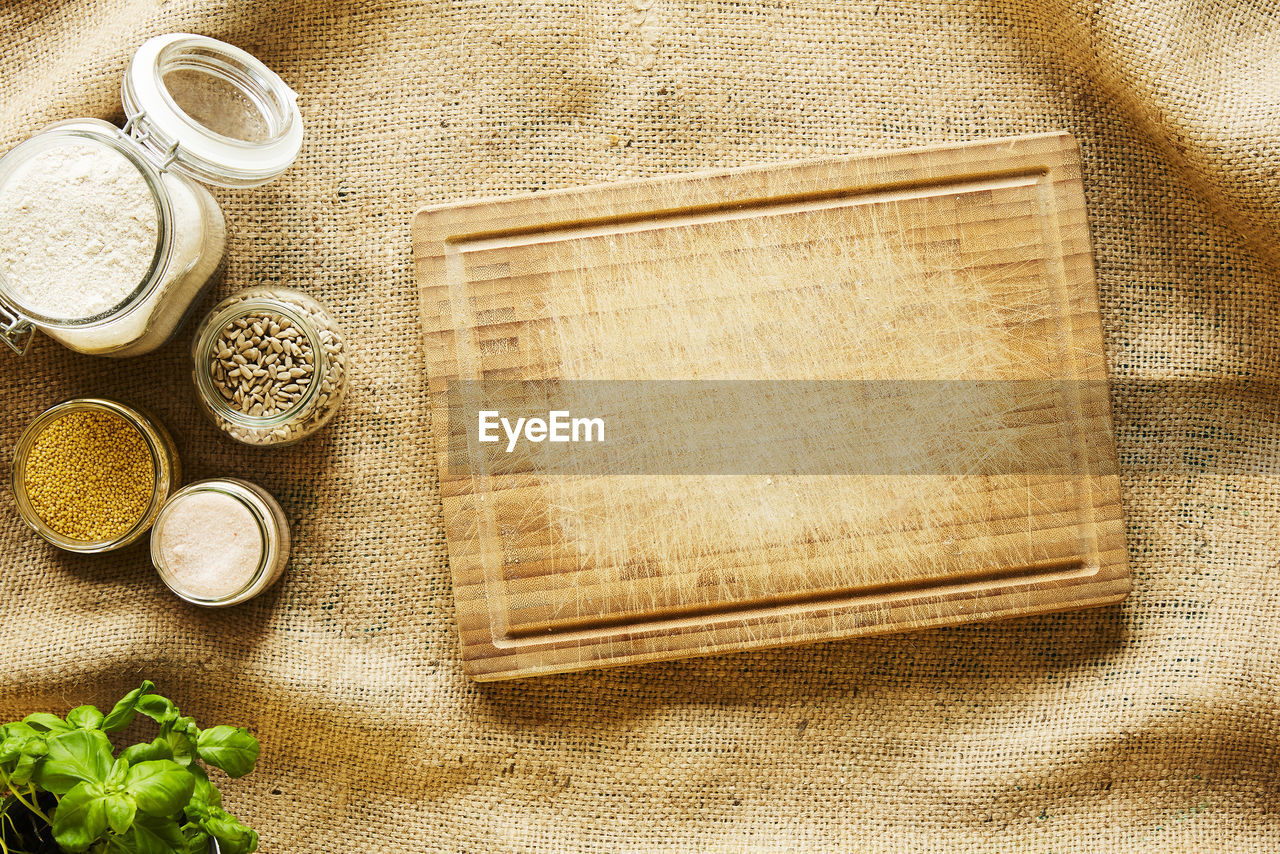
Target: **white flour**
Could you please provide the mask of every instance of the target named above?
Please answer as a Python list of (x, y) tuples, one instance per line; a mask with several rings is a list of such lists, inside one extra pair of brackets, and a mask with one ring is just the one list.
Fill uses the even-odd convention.
[(7, 291), (22, 306), (41, 315), (62, 319), (80, 319), (97, 315), (121, 303), (141, 283), (149, 269), (156, 250), (158, 227), (156, 203), (141, 173), (127, 158), (106, 146), (86, 141), (73, 141), (40, 153), (18, 167), (0, 189), (0, 273), (7, 281)]

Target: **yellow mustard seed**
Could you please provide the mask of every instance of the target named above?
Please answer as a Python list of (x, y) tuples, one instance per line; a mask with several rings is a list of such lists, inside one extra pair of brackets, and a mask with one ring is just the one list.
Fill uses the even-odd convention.
[(143, 434), (117, 414), (100, 411), (69, 412), (43, 428), (32, 445), (23, 473), (25, 488), (32, 507), (49, 528), (70, 539), (89, 543), (116, 539), (135, 526), (146, 513), (154, 491), (155, 479), (152, 458)]

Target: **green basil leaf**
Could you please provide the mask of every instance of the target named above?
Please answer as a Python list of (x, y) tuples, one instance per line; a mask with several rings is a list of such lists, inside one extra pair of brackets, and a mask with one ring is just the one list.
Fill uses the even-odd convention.
[(209, 835), (195, 823), (189, 822), (180, 828), (186, 841), (186, 846), (185, 851), (202, 854), (208, 850), (208, 845)]
[(99, 729), (105, 719), (104, 715), (94, 705), (82, 705), (68, 713), (66, 721), (70, 726), (87, 729)]
[(114, 762), (105, 781), (106, 788), (117, 790), (123, 787), (124, 780), (131, 763), (126, 760), (122, 757), (117, 757)]
[(35, 782), (47, 790), (56, 794), (68, 793), (79, 781), (101, 783), (106, 779), (112, 764), (112, 746), (106, 735), (100, 730), (77, 729), (49, 737), (46, 741), (48, 752), (44, 760), (39, 766), (34, 777)]
[(108, 839), (108, 845), (107, 850), (108, 854), (136, 854), (137, 850), (136, 843), (132, 834), (124, 836), (110, 836)]
[(48, 751), (48, 744), (46, 739), (41, 736), (33, 736), (23, 741), (18, 752), (24, 756), (30, 756), (38, 758), (47, 755)]
[(211, 812), (210, 817), (200, 822), (201, 826), (217, 840), (222, 854), (250, 854), (257, 849), (259, 839), (256, 832), (242, 824), (233, 816), (215, 807)]
[(43, 736), (36, 735), (27, 738), (15, 737), (16, 749), (4, 763), (11, 766), (7, 769), (10, 782), (21, 787), (29, 783), (35, 771), (36, 765), (47, 753), (48, 748)]
[(25, 738), (40, 734), (27, 723), (20, 721), (7, 723), (0, 727), (0, 741), (6, 741), (11, 738), (19, 736)]
[(222, 725), (201, 731), (196, 747), (199, 757), (206, 763), (222, 769), (232, 777), (240, 777), (252, 771), (260, 752), (260, 743), (247, 729)]
[(193, 795), (193, 799), (184, 806), (184, 814), (187, 819), (192, 822), (198, 822), (208, 818), (210, 814), (210, 806), (207, 801), (197, 800)]
[(17, 760), (19, 756), (26, 754), (36, 756), (43, 755), (47, 748), (45, 747), (46, 735), (26, 727), (26, 735), (20, 730), (15, 730), (12, 735), (0, 742), (0, 764), (6, 764)]
[(49, 713), (32, 713), (22, 720), (37, 731), (54, 732), (70, 731), (74, 727), (57, 716)]
[(169, 747), (173, 760), (184, 766), (190, 765), (195, 753), (195, 746), (192, 740), (186, 733), (178, 731), (170, 731), (164, 737)]
[(136, 705), (137, 711), (151, 718), (161, 724), (171, 723), (177, 720), (180, 715), (179, 711), (172, 701), (158, 694), (146, 694), (138, 698)]
[(15, 786), (24, 786), (30, 782), (34, 773), (39, 757), (23, 753), (19, 757), (14, 768), (9, 774), (9, 782)]
[(194, 764), (188, 767), (196, 781), (191, 800), (187, 808), (189, 815), (192, 807), (201, 808), (206, 815), (208, 806), (221, 807), (222, 803), (221, 794), (217, 787), (210, 783), (207, 774), (199, 764)]
[(126, 694), (112, 709), (106, 716), (101, 727), (105, 732), (116, 732), (124, 729), (133, 721), (137, 711), (137, 703), (140, 697), (149, 693), (154, 690), (154, 683), (145, 680), (140, 687)]
[(22, 722), (13, 722), (4, 726), (0, 731), (0, 750), (8, 750), (11, 744), (20, 745), (30, 738), (44, 738), (47, 734), (43, 731), (38, 731), (27, 724)]
[(174, 816), (190, 800), (196, 780), (187, 769), (170, 760), (153, 760), (140, 763), (132, 767), (126, 776), (125, 789), (136, 801), (138, 809), (149, 815), (166, 818)]
[(105, 811), (109, 826), (117, 834), (125, 834), (132, 825), (137, 811), (137, 805), (133, 798), (126, 794), (114, 794), (106, 796), (105, 803)]
[(83, 852), (106, 831), (108, 824), (106, 813), (104, 792), (101, 786), (95, 783), (80, 783), (69, 790), (61, 799), (54, 811), (52, 828), (55, 840), (65, 852)]
[(122, 752), (120, 758), (126, 761), (131, 765), (135, 765), (141, 762), (162, 759), (173, 759), (173, 752), (168, 741), (161, 736), (151, 742), (132, 745)]
[(189, 846), (177, 822), (173, 818), (151, 816), (139, 813), (129, 833), (135, 847), (131, 850), (141, 854), (173, 854), (193, 850)]

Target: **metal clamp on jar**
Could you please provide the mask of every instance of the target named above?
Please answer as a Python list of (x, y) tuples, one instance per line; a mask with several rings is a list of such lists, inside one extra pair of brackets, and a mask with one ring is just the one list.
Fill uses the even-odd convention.
[(226, 187), (253, 187), (275, 179), (293, 163), (301, 147), (303, 131), (295, 93), (272, 71), (247, 52), (217, 40), (192, 34), (171, 34), (148, 39), (135, 54), (123, 80), (124, 129), (90, 117), (59, 123), (18, 145), (0, 160), (0, 338), (20, 355), (26, 351), (35, 328), (79, 352), (120, 357), (144, 354), (161, 346), (177, 331), (222, 261), (226, 232), (223, 214), (203, 183)]

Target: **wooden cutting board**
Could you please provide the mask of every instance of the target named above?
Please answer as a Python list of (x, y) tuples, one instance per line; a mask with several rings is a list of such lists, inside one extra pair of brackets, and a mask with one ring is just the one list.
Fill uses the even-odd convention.
[[(501, 679), (962, 623), (1115, 603), (1130, 589), (1095, 282), (1076, 142), (1067, 134), (1054, 134), (687, 175), (424, 208), (413, 225), (436, 449), (464, 667), (477, 680)], [(526, 381), (548, 382), (576, 406), (609, 409), (611, 436), (625, 435), (628, 401), (645, 397), (651, 414), (671, 413), (681, 444), (641, 441), (620, 452), (574, 445), (574, 465), (504, 464), (501, 450), (477, 445), (477, 410), (490, 407), (495, 387), (523, 389)], [(813, 388), (859, 402), (835, 431)], [(809, 444), (831, 435), (821, 467), (807, 468)], [(716, 448), (697, 447), (699, 423), (716, 436)], [(749, 408), (757, 417), (750, 432), (734, 428)], [(697, 418), (677, 415), (713, 400)]]

